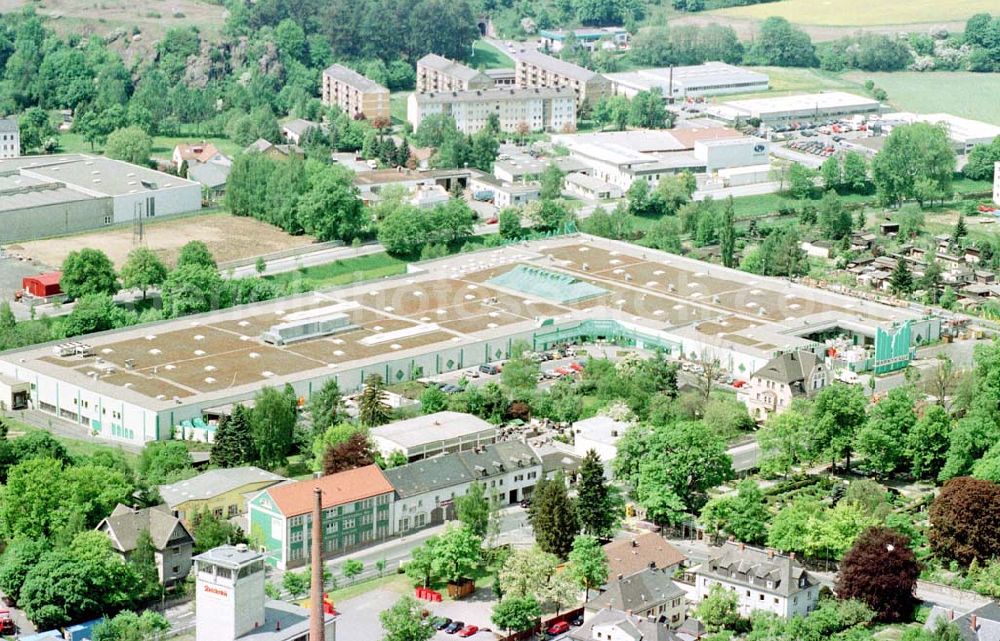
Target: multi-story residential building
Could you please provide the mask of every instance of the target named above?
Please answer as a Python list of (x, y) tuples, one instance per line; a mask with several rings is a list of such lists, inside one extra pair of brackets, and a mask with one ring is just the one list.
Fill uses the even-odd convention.
[(246, 514), (246, 496), (287, 480), (281, 476), (256, 467), (245, 467), (216, 469), (207, 471), (194, 477), (174, 483), (157, 486), (160, 496), (174, 514), (185, 523), (189, 523), (196, 513), (203, 510), (212, 513), (217, 519), (227, 519)]
[(390, 94), (388, 89), (371, 80), (351, 69), (339, 64), (333, 64), (322, 72), (322, 100), (324, 104), (339, 107), (352, 118), (359, 117), (370, 119), (390, 117)]
[(418, 60), (416, 66), (416, 92), (421, 93), (430, 92), (463, 91), (492, 88), (494, 84), (493, 79), (481, 72), (460, 63), (438, 55), (431, 53)]
[(385, 538), (392, 533), (393, 488), (377, 466), (372, 465), (318, 478), (277, 486), (264, 490), (249, 502), (250, 536), (260, 543), (268, 563), (281, 569), (299, 566), (308, 562), (310, 554), (309, 534), (312, 520), (310, 514), (315, 487), (322, 491), (323, 525), (323, 545), (324, 557), (329, 558)]
[(611, 94), (611, 83), (603, 76), (593, 71), (548, 55), (536, 49), (526, 47), (510, 55), (515, 59), (516, 84), (520, 87), (568, 88), (573, 90), (577, 98), (578, 106), (586, 102), (593, 104), (603, 97)]
[(591, 615), (608, 608), (633, 614), (665, 621), (672, 628), (677, 628), (685, 621), (686, 597), (685, 590), (673, 581), (671, 572), (653, 568), (648, 568), (635, 574), (610, 580), (598, 595), (591, 598), (584, 606), (587, 613)]
[(9, 118), (0, 118), (0, 159), (15, 158), (20, 157), (19, 123), (15, 117)]
[(119, 504), (110, 515), (99, 523), (96, 529), (109, 537), (114, 550), (127, 559), (136, 548), (142, 531), (148, 532), (154, 547), (154, 556), (160, 582), (168, 586), (184, 580), (191, 569), (194, 540), (191, 534), (180, 520), (174, 516), (166, 506), (156, 506), (138, 510)]
[(787, 619), (797, 614), (804, 616), (814, 609), (819, 597), (819, 583), (795, 559), (794, 554), (786, 555), (770, 550), (764, 550), (729, 541), (719, 548), (711, 550), (709, 559), (692, 570), (695, 577), (695, 589), (699, 600), (706, 598), (712, 585), (719, 584), (724, 588), (736, 592), (739, 598), (738, 606), (740, 615), (746, 617), (757, 611), (771, 612)]
[(770, 415), (780, 413), (789, 407), (796, 397), (811, 397), (828, 384), (828, 371), (823, 358), (810, 351), (799, 350), (784, 353), (772, 359), (763, 367), (752, 374), (748, 383), (740, 389), (738, 397), (744, 402), (753, 418), (758, 421), (766, 421)]
[(560, 87), (544, 88), (535, 87), (527, 89), (497, 89), (436, 93), (412, 93), (408, 99), (408, 119), (416, 130), (427, 116), (443, 114), (452, 116), (458, 129), (466, 134), (474, 134), (487, 126), (491, 116), (498, 116), (501, 131), (513, 133), (520, 130), (565, 132), (575, 130), (576, 122), (576, 97), (572, 91)]
[(530, 496), (542, 473), (541, 461), (529, 446), (521, 442), (510, 441), (425, 459), (402, 466), (385, 470), (384, 474), (396, 492), (395, 513), (395, 533), (401, 533), (450, 520), (455, 518), (455, 499), (466, 494), (473, 483), (480, 483), (488, 496), (495, 495), (502, 504), (515, 503)]

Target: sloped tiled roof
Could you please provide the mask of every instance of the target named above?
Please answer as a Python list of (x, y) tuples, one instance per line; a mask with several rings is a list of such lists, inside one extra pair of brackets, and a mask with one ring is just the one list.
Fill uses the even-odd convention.
[(485, 446), (479, 450), (470, 450), (433, 457), (387, 470), (383, 473), (399, 496), (404, 498), (473, 481), (478, 479), (491, 478), (517, 468), (541, 465), (541, 461), (529, 446), (519, 441), (511, 441)]
[(670, 573), (658, 569), (646, 568), (648, 569), (623, 578), (610, 581), (604, 591), (594, 597), (586, 604), (588, 609), (610, 608), (625, 611), (641, 611), (685, 595), (684, 590), (674, 582)]
[(582, 626), (572, 631), (569, 636), (576, 641), (593, 641), (597, 638), (595, 634), (595, 628), (607, 629), (611, 627), (626, 635), (634, 641), (678, 641), (678, 637), (670, 630), (668, 623), (652, 621), (647, 618), (634, 615), (615, 609), (602, 609)]
[(604, 549), (608, 559), (610, 577), (615, 577), (619, 575), (628, 576), (652, 567), (663, 569), (681, 564), (688, 558), (664, 537), (656, 533), (647, 532), (631, 540), (615, 540), (605, 545)]
[[(719, 578), (731, 583), (751, 585), (757, 589), (769, 591), (786, 597), (799, 592), (812, 586), (816, 583), (801, 565), (790, 556), (733, 542), (727, 542), (722, 546), (713, 550), (710, 559), (695, 569), (696, 574)], [(806, 579), (805, 586), (799, 587), (799, 581), (804, 575)], [(769, 588), (766, 582), (771, 582)]]
[(224, 494), (248, 485), (262, 482), (273, 484), (283, 481), (284, 477), (253, 466), (209, 470), (192, 478), (165, 485), (160, 485), (158, 489), (161, 497), (171, 508), (190, 500), (203, 500)]
[(938, 620), (942, 618), (950, 621), (958, 630), (960, 636), (963, 641), (1000, 641), (1000, 604), (994, 601), (973, 610), (963, 615), (956, 617), (954, 612), (936, 605), (928, 616), (924, 628), (929, 631), (935, 629)]
[(318, 487), (323, 491), (322, 504), (323, 509), (370, 498), (393, 491), (392, 487), (381, 471), (375, 464), (314, 479), (310, 479), (275, 487), (266, 491), (282, 514), (287, 518), (307, 513), (312, 509), (313, 493), (314, 488)]
[(140, 533), (145, 530), (149, 531), (154, 546), (159, 550), (180, 542), (193, 542), (193, 537), (179, 520), (171, 514), (167, 506), (158, 506), (137, 510), (119, 504), (111, 514), (98, 525), (97, 529), (106, 533), (111, 537), (114, 547), (121, 552), (128, 552), (135, 549)]
[(780, 355), (772, 359), (753, 375), (755, 376), (787, 384), (793, 384), (803, 381), (816, 366), (820, 359), (814, 353), (805, 351), (792, 351)]

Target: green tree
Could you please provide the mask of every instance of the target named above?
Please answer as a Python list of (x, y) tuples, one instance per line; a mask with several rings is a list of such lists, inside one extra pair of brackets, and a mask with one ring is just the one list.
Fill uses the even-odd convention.
[(765, 473), (782, 475), (787, 477), (793, 466), (806, 461), (809, 450), (809, 428), (807, 418), (794, 406), (781, 413), (771, 415), (765, 424), (758, 432), (756, 438), (762, 452), (761, 468)]
[(379, 618), (383, 628), (385, 641), (429, 641), (435, 634), (430, 618), (422, 616), (423, 606), (413, 598), (409, 596), (403, 596), (392, 607), (380, 613)]
[(604, 466), (595, 450), (589, 450), (582, 459), (579, 469), (579, 481), (577, 487), (577, 508), (582, 532), (595, 537), (608, 539), (612, 537), (620, 522), (623, 508), (621, 498), (616, 489), (607, 484), (604, 474)]
[(723, 210), (723, 214), (719, 236), (720, 247), (723, 265), (730, 268), (735, 266), (735, 249), (736, 239), (735, 222), (734, 201), (730, 195)]
[(568, 495), (565, 479), (560, 471), (552, 480), (540, 479), (535, 487), (528, 513), (528, 517), (534, 531), (536, 542), (542, 550), (556, 555), (560, 558), (566, 558), (572, 547), (572, 543), (580, 528), (575, 502)]
[(521, 216), (518, 210), (510, 207), (507, 207), (500, 211), (498, 218), (498, 232), (503, 239), (512, 240), (520, 238), (522, 234), (521, 221)]
[(156, 549), (148, 529), (143, 529), (139, 534), (136, 540), (135, 547), (128, 557), (128, 562), (133, 568), (139, 580), (136, 587), (136, 598), (142, 600), (158, 598), (162, 590), (159, 578), (159, 574), (156, 563)]
[(754, 481), (746, 480), (740, 483), (737, 493), (713, 499), (706, 504), (701, 513), (701, 521), (706, 528), (733, 536), (739, 541), (754, 544), (761, 544), (766, 538), (766, 528), (770, 518), (762, 492)]
[(486, 496), (485, 488), (483, 484), (474, 481), (469, 487), (466, 494), (455, 499), (456, 513), (458, 520), (475, 534), (481, 538), (485, 537), (488, 529), (491, 511), (490, 498)]
[(117, 611), (132, 604), (134, 597), (133, 592), (137, 579), (133, 569), (111, 548), (110, 539), (102, 532), (87, 531), (79, 533), (68, 546), (54, 549), (45, 555), (28, 574), (23, 585), (19, 605), (39, 628), (46, 629), (67, 625), (73, 621), (95, 618), (108, 611)]
[(507, 597), (497, 602), (493, 607), (491, 618), (491, 622), (499, 628), (506, 630), (509, 634), (528, 630), (537, 624), (541, 616), (541, 608), (537, 600), (529, 596), (523, 597)]
[(169, 317), (176, 317), (209, 311), (223, 306), (221, 295), (223, 281), (215, 267), (188, 263), (177, 267), (169, 273), (161, 288), (161, 294), (164, 316)]
[(846, 210), (841, 200), (834, 191), (830, 190), (824, 194), (819, 206), (818, 222), (823, 237), (832, 240), (839, 240), (850, 234), (853, 228), (853, 222), (850, 212)]
[(440, 388), (433, 386), (428, 386), (421, 394), (420, 399), (421, 411), (425, 414), (433, 414), (447, 409), (448, 403), (448, 395), (443, 392)]
[(595, 537), (587, 535), (579, 535), (574, 538), (571, 550), (568, 557), (567, 571), (579, 585), (585, 589), (585, 601), (589, 600), (589, 590), (599, 588), (608, 580), (608, 559), (603, 547)]
[(364, 564), (360, 560), (354, 559), (346, 559), (341, 567), (341, 572), (348, 582), (352, 583), (354, 578), (361, 574), (364, 569)]
[(309, 181), (309, 188), (302, 196), (298, 204), (298, 217), (305, 232), (314, 235), (321, 241), (338, 240), (349, 242), (360, 235), (366, 223), (366, 213), (353, 182), (353, 173), (341, 167), (332, 166), (316, 173)]
[(812, 420), (809, 424), (811, 435), (810, 441), (813, 445), (813, 454), (815, 458), (827, 458), (835, 465), (837, 460), (845, 459), (845, 469), (850, 469), (850, 461), (855, 435), (866, 420), (867, 400), (860, 386), (835, 383), (822, 389), (814, 399), (812, 415)]
[(714, 583), (710, 588), (707, 596), (703, 598), (695, 609), (695, 617), (703, 623), (708, 631), (715, 632), (734, 628), (739, 623), (738, 600), (737, 592), (724, 588), (720, 583)]
[(203, 241), (193, 240), (185, 244), (181, 249), (178, 256), (176, 267), (178, 269), (188, 266), (198, 266), (216, 269), (217, 265), (214, 257), (209, 250), (207, 246)]
[(672, 119), (666, 109), (666, 102), (659, 87), (648, 91), (640, 91), (632, 99), (629, 107), (628, 122), (632, 126), (640, 128), (660, 129), (672, 126)]
[(537, 545), (531, 548), (516, 548), (506, 559), (498, 575), (499, 590), (504, 599), (529, 597), (544, 605), (553, 605), (557, 607), (579, 596), (577, 585), (568, 574), (560, 569), (560, 559), (553, 554), (542, 551)]
[(358, 403), (359, 411), (359, 422), (366, 427), (375, 427), (387, 423), (390, 418), (390, 409), (385, 400), (384, 382), (379, 374), (370, 374), (366, 380), (363, 391)]
[(554, 163), (550, 163), (543, 171), (540, 176), (540, 198), (543, 200), (553, 200), (561, 197), (561, 193), (563, 188), (565, 174)]
[(111, 329), (115, 327), (115, 321), (119, 316), (119, 312), (112, 298), (106, 294), (86, 294), (77, 300), (72, 311), (66, 318), (63, 328), (67, 336), (72, 336)]
[(820, 168), (820, 173), (823, 183), (824, 189), (829, 190), (839, 189), (843, 182), (841, 162), (839, 156), (833, 154), (823, 162)]
[(290, 395), (287, 390), (281, 390), (271, 387), (265, 387), (255, 395), (253, 408), (251, 412), (251, 432), (258, 461), (262, 466), (271, 469), (285, 464), (294, 441), (294, 432), (298, 417), (296, 409), (297, 401), (293, 391)]
[(807, 33), (789, 23), (786, 19), (772, 16), (766, 19), (760, 26), (760, 30), (746, 56), (746, 63), (751, 64), (790, 67), (811, 67), (817, 64), (815, 49)]
[(793, 163), (789, 170), (789, 181), (788, 194), (795, 199), (803, 199), (811, 197), (815, 187), (814, 182), (815, 172), (804, 165), (797, 163)]
[(8, 543), (6, 550), (0, 558), (0, 589), (4, 594), (15, 602), (19, 601), (20, 591), (29, 572), (41, 559), (50, 547), (49, 541), (41, 537), (19, 536)]
[(897, 296), (907, 296), (912, 293), (914, 286), (914, 280), (908, 264), (905, 259), (899, 258), (893, 271), (890, 277), (890, 289), (893, 294)]
[(508, 391), (516, 397), (528, 395), (536, 389), (540, 370), (539, 364), (525, 355), (525, 350), (521, 349), (521, 354), (512, 358), (505, 362), (501, 374), (501, 383)]
[(881, 202), (888, 205), (900, 204), (903, 200), (917, 197), (916, 186), (921, 179), (929, 181), (935, 192), (941, 194), (949, 193), (955, 165), (955, 153), (943, 128), (926, 123), (916, 123), (894, 128), (872, 163), (872, 177)]
[(195, 511), (190, 520), (190, 531), (195, 540), (194, 553), (198, 554), (222, 545), (236, 545), (249, 542), (241, 528), (227, 521), (217, 517), (206, 508)]
[(906, 458), (906, 445), (909, 432), (917, 421), (914, 409), (914, 398), (908, 388), (896, 388), (892, 390), (873, 407), (865, 423), (857, 432), (855, 448), (865, 459), (868, 467), (881, 476), (887, 476), (902, 466)]
[(166, 266), (152, 250), (144, 247), (140, 247), (131, 251), (122, 267), (121, 274), (123, 285), (126, 289), (139, 289), (142, 293), (145, 300), (148, 289), (161, 285), (166, 280), (167, 274)]
[(310, 398), (308, 406), (312, 421), (313, 433), (321, 434), (341, 421), (345, 415), (344, 401), (336, 378), (328, 378), (323, 384), (320, 390)]
[(130, 126), (113, 131), (108, 137), (105, 148), (105, 153), (108, 157), (143, 166), (148, 164), (152, 147), (152, 139), (142, 128)]
[(224, 468), (237, 467), (254, 463), (257, 459), (253, 435), (253, 420), (252, 411), (241, 403), (234, 405), (229, 416), (222, 419), (216, 431), (210, 454), (210, 464)]
[(164, 616), (157, 612), (150, 610), (146, 610), (140, 614), (130, 611), (121, 612), (110, 619), (106, 618), (95, 627), (93, 633), (93, 641), (145, 641), (156, 638), (170, 629), (170, 624)]
[(90, 294), (106, 294), (113, 297), (119, 290), (119, 285), (113, 264), (104, 252), (96, 249), (84, 248), (85, 249), (71, 251), (63, 261), (60, 285), (63, 292), (74, 299)]
[(842, 178), (844, 186), (852, 193), (865, 193), (868, 189), (869, 178), (868, 175), (868, 163), (864, 155), (854, 151), (849, 151), (844, 155), (843, 164), (843, 173)]
[(449, 583), (457, 584), (474, 576), (482, 561), (482, 538), (475, 533), (467, 524), (456, 527), (450, 527), (438, 538), (433, 561), (433, 569), (434, 575)]
[(137, 475), (149, 486), (154, 486), (175, 481), (183, 477), (194, 476), (192, 459), (185, 444), (180, 441), (171, 440), (169, 441), (155, 441), (147, 444), (141, 453), (137, 467)]

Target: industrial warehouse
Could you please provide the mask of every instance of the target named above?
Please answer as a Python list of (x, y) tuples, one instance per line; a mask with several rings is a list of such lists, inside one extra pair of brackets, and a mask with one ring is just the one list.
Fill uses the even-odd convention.
[(149, 218), (196, 211), (201, 208), (201, 184), (140, 166), (99, 156), (80, 154), (44, 156), (29, 156), (0, 160), (0, 212), (4, 220), (0, 242), (27, 240), (85, 231), (119, 223), (130, 223), (139, 218)]
[(662, 95), (669, 98), (678, 99), (751, 92), (763, 92), (769, 90), (769, 78), (766, 74), (721, 62), (707, 62), (700, 65), (647, 69), (625, 72), (604, 74), (606, 78), (612, 82), (612, 93), (630, 98), (643, 91), (659, 90)]
[(794, 122), (816, 122), (829, 119), (838, 119), (856, 116), (867, 116), (879, 114), (881, 110), (881, 103), (877, 100), (844, 92), (833, 91), (820, 93), (737, 100), (707, 107), (705, 114), (729, 124), (740, 124), (755, 119), (768, 126), (787, 124)]
[(0, 376), (30, 384), (30, 406), (74, 422), (88, 432), (136, 444), (173, 437), (182, 424), (201, 426), (210, 440), (213, 427), (202, 419), (225, 405), (250, 398), (263, 387), (290, 384), (305, 401), (333, 376), (345, 392), (360, 389), (367, 376), (378, 374), (391, 384), (506, 359), (513, 342), (523, 340), (536, 349), (573, 341), (610, 340), (693, 360), (712, 359), (735, 375), (748, 375), (782, 352), (799, 349), (825, 355), (828, 340), (848, 341), (863, 354), (850, 368), (880, 372), (905, 366), (916, 345), (940, 337), (940, 320), (907, 310), (859, 300), (773, 278), (761, 277), (634, 245), (575, 234), (412, 265), (408, 274), (383, 280), (89, 336), (82, 342), (43, 345), (7, 352), (0, 357)]

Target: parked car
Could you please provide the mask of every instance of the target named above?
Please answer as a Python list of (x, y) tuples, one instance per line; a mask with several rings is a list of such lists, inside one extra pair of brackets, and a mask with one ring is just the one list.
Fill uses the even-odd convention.
[(448, 634), (454, 634), (458, 632), (464, 628), (464, 622), (458, 621), (453, 621), (443, 630)]
[(567, 633), (569, 631), (570, 627), (569, 623), (565, 621), (559, 621), (550, 626), (545, 632), (550, 636), (556, 636)]
[(452, 623), (452, 619), (445, 617), (437, 617), (432, 623), (432, 625), (435, 629), (440, 631), (445, 629)]
[(580, 614), (573, 618), (570, 623), (574, 627), (578, 627), (582, 626), (584, 622), (584, 618), (582, 614)]
[(476, 634), (479, 630), (478, 626), (470, 625), (461, 630), (458, 634), (459, 637), (467, 638), (472, 636)]
[(7, 635), (13, 635), (17, 633), (17, 627), (9, 611), (0, 607), (0, 634)]
[(500, 369), (497, 365), (491, 364), (483, 364), (479, 366), (479, 371), (488, 375), (495, 375), (499, 373)]

